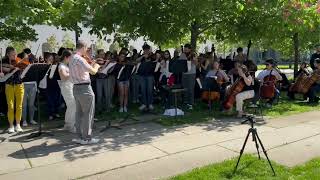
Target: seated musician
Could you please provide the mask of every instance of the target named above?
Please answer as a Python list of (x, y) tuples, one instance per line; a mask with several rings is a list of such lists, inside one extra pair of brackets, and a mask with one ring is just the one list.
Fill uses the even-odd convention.
[[(204, 88), (205, 90), (212, 89), (213, 91), (216, 89), (218, 89), (220, 94), (220, 100), (223, 100), (224, 98), (226, 86), (224, 83), (229, 82), (229, 78), (226, 73), (222, 70), (220, 69), (220, 65), (218, 61), (213, 61), (213, 64), (209, 65), (209, 70), (204, 80)], [(209, 83), (211, 79), (215, 79), (214, 80), (216, 83), (217, 84)], [(219, 87), (213, 87), (211, 86), (216, 86), (215, 85)]]
[(234, 58), (234, 60), (239, 62), (242, 63), (245, 61), (246, 61), (247, 57), (243, 52), (243, 48), (242, 47), (238, 47), (240, 48), (237, 48), (237, 54)]
[[(269, 59), (265, 61), (266, 68), (258, 74), (257, 79), (262, 83), (260, 84), (267, 83), (264, 81), (266, 77), (271, 75), (275, 76), (277, 82), (282, 80), (282, 77), (276, 69), (274, 69), (275, 63), (273, 59)], [(269, 108), (280, 95), (280, 91), (275, 87), (275, 93), (274, 97), (272, 97), (267, 103), (267, 105)]]
[[(316, 96), (320, 91), (320, 77), (318, 77), (318, 79), (311, 87), (307, 93), (307, 95), (309, 99), (309, 103), (318, 103), (320, 98)], [(314, 71), (320, 71), (320, 58), (316, 58), (318, 59), (315, 59), (314, 66), (315, 67)]]
[[(238, 68), (238, 73), (240, 77), (242, 77), (245, 83), (245, 86), (241, 92), (236, 95), (236, 109), (238, 113), (237, 117), (242, 117), (243, 113), (244, 115), (243, 108), (243, 104), (244, 100), (253, 98), (255, 93), (254, 90), (254, 80), (253, 78), (248, 71), (246, 66), (242, 65), (241, 68)], [(245, 73), (246, 72), (248, 73)]]
[(233, 84), (238, 78), (239, 76), (238, 71), (239, 67), (240, 69), (241, 63), (242, 62), (236, 61), (234, 63), (234, 68), (231, 69), (228, 73), (228, 75), (230, 78), (231, 83)]
[[(308, 69), (308, 63), (304, 62), (302, 62), (298, 71), (295, 75), (295, 77), (298, 77), (303, 73), (305, 73), (307, 75), (311, 74), (310, 73), (310, 71)], [(293, 100), (295, 99), (295, 95), (294, 88), (293, 89), (292, 87), (288, 89), (288, 91), (287, 95), (289, 99)], [(304, 99), (307, 99), (307, 97), (308, 96), (304, 95)], [(298, 79), (299, 78), (297, 78), (295, 83), (296, 83)], [(292, 86), (294, 85), (294, 83), (292, 84), (290, 85)]]

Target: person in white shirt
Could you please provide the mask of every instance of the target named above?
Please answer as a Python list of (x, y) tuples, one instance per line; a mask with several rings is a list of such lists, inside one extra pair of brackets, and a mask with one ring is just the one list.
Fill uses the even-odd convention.
[(65, 118), (65, 122), (64, 129), (74, 133), (76, 132), (75, 125), (75, 117), (76, 109), (75, 100), (73, 94), (73, 85), (70, 79), (69, 69), (68, 65), (70, 60), (72, 56), (72, 52), (69, 50), (64, 50), (62, 53), (61, 57), (61, 61), (58, 67), (58, 70), (60, 77), (61, 80), (58, 80), (58, 83), (61, 90), (61, 93), (66, 103), (67, 109), (66, 108)]
[[(267, 59), (265, 63), (266, 67), (263, 71), (258, 74), (257, 78), (261, 83), (262, 84), (264, 83), (264, 79), (266, 76), (273, 75), (276, 77), (276, 81), (280, 81), (282, 80), (282, 76), (280, 74), (274, 67), (275, 63), (273, 59)], [(267, 102), (267, 106), (269, 106), (269, 108), (280, 95), (280, 91), (275, 87), (275, 96), (272, 98)]]
[(69, 70), (71, 81), (74, 85), (73, 92), (76, 104), (76, 120), (75, 125), (77, 134), (79, 135), (79, 139), (73, 139), (74, 142), (84, 145), (87, 144), (99, 143), (99, 139), (92, 138), (92, 129), (94, 113), (95, 105), (95, 96), (91, 86), (90, 74), (96, 74), (100, 66), (93, 61), (91, 65), (87, 61), (83, 56), (88, 57), (87, 50), (87, 44), (82, 41), (78, 41), (76, 45), (76, 54), (72, 55), (72, 59), (69, 64)]

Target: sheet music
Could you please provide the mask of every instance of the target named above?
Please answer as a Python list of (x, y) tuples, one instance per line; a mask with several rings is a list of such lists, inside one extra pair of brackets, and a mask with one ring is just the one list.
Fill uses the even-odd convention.
[(199, 78), (196, 78), (196, 80), (201, 90), (203, 88), (202, 85), (202, 84)]
[(7, 73), (4, 77), (0, 78), (0, 82), (4, 82), (8, 80), (11, 76), (19, 70), (20, 69), (14, 69), (11, 73)]
[(192, 62), (191, 61), (187, 61), (188, 73), (191, 69), (191, 64)]
[(33, 64), (29, 64), (23, 71), (21, 74), (20, 78), (23, 79), (28, 71), (31, 67)]
[(122, 66), (117, 77), (117, 79), (119, 79), (125, 67), (125, 66), (126, 65)]
[(58, 65), (52, 65), (50, 69), (51, 69), (50, 72), (49, 78), (52, 79)]
[(142, 63), (138, 63), (136, 66), (136, 70), (135, 73), (137, 73), (141, 64)]
[(136, 67), (135, 65), (132, 70), (131, 74), (135, 73)]
[(117, 63), (115, 62), (111, 62), (113, 63), (109, 63), (105, 68), (100, 71), (102, 73), (107, 75), (109, 73), (109, 69), (110, 71), (112, 67), (113, 68)]
[(158, 62), (157, 61), (156, 67), (154, 71), (154, 72), (158, 72), (158, 71), (160, 67), (160, 63)]

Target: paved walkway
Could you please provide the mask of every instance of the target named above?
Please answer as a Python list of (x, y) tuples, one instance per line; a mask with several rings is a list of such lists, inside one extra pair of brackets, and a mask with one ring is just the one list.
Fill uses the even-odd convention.
[[(31, 141), (24, 137), (29, 134), (31, 130), (19, 135), (12, 135), (0, 134), (0, 141), (4, 140), (0, 145), (0, 179), (34, 179), (106, 179), (110, 180), (117, 179), (144, 180), (164, 178), (178, 174), (194, 168), (221, 161), (237, 156), (241, 147), (249, 126), (240, 124), (240, 119), (226, 119), (220, 120), (214, 119), (210, 122), (200, 124), (167, 128), (154, 123), (148, 122), (141, 124), (127, 126), (121, 130), (109, 130), (103, 133), (98, 133), (105, 123), (97, 123), (96, 134), (104, 141), (100, 144), (88, 146), (80, 146), (70, 142), (73, 136), (58, 129), (51, 131), (56, 135), (52, 137), (44, 137)], [(311, 112), (260, 122), (257, 127), (261, 138), (268, 151), (270, 158), (275, 161), (284, 165), (291, 166), (303, 163), (315, 157), (320, 156), (320, 116), (320, 112)], [(250, 140), (245, 152), (254, 153), (255, 149), (253, 144)]]

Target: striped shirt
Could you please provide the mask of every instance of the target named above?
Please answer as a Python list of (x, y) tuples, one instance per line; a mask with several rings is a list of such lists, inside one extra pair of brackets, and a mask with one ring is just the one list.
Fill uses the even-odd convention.
[(70, 62), (69, 63), (69, 67), (70, 79), (72, 83), (76, 84), (85, 83), (89, 83), (91, 82), (89, 73), (91, 68), (91, 65), (87, 63), (87, 61), (82, 57), (78, 54), (74, 54)]

